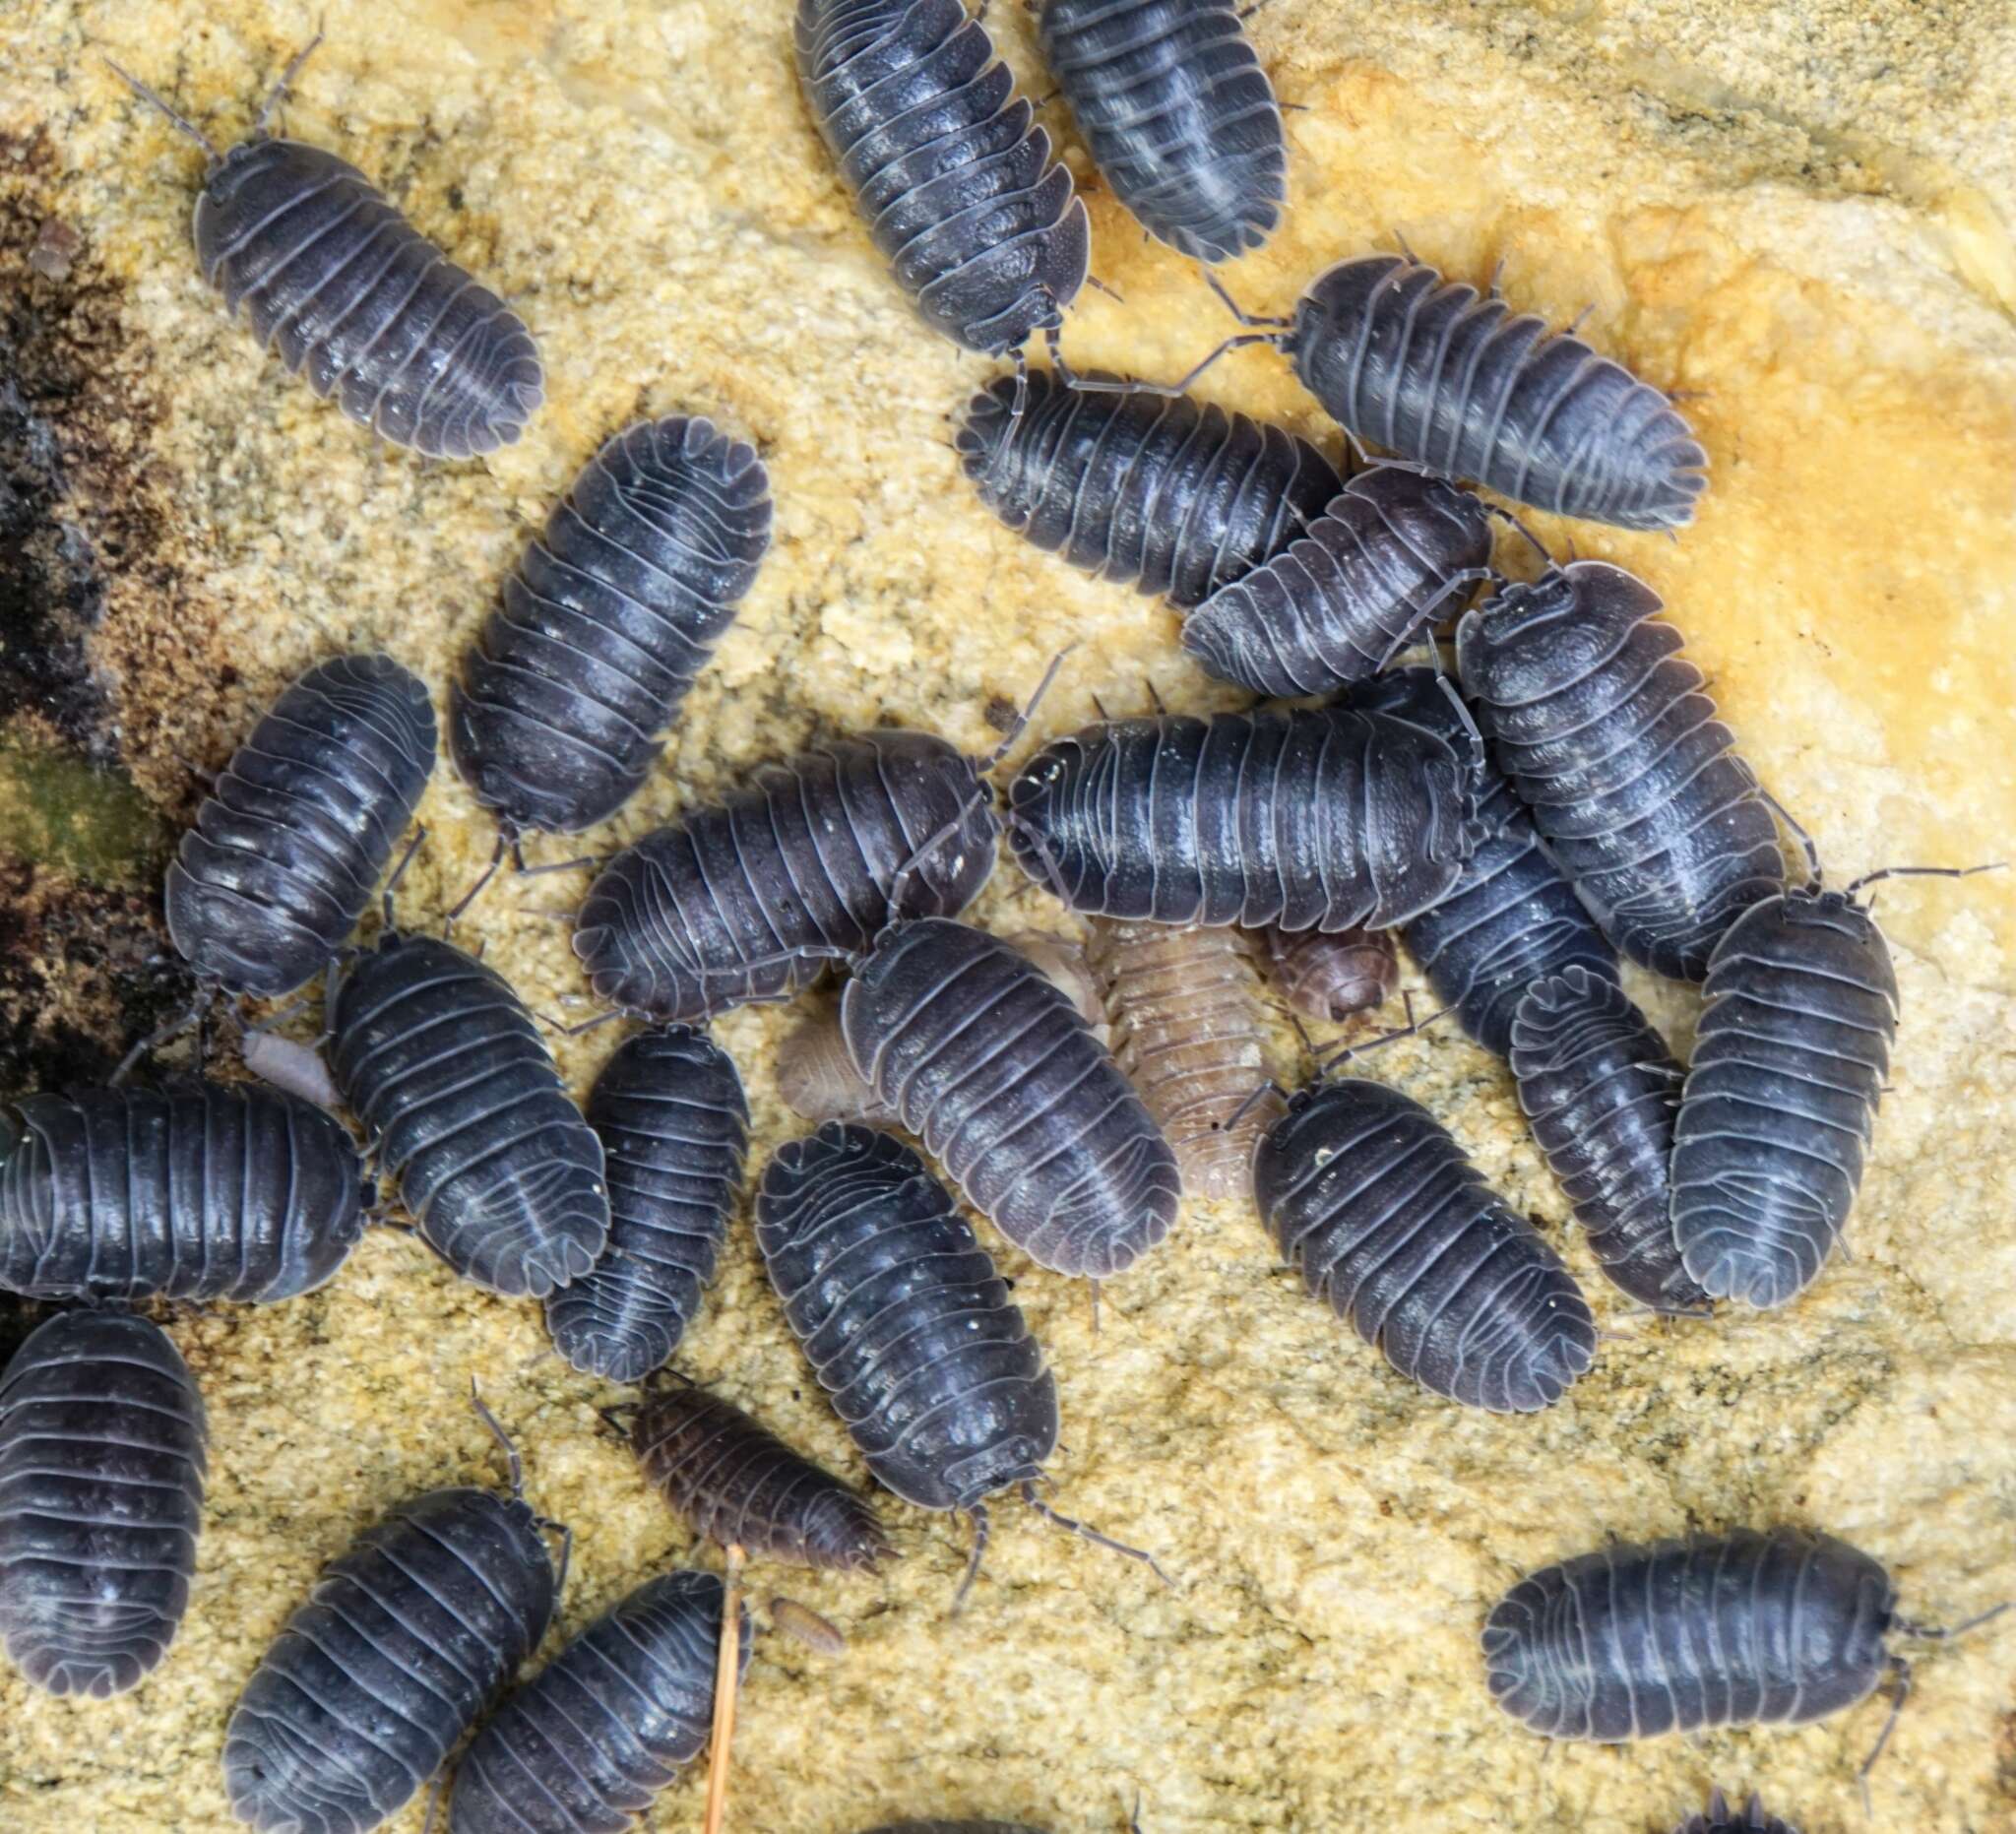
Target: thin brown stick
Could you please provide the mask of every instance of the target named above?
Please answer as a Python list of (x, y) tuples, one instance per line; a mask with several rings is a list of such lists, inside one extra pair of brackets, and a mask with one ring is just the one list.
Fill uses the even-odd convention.
[(740, 1544), (731, 1543), (725, 1547), (724, 1618), (719, 1641), (704, 1834), (721, 1834), (724, 1818), (730, 1748), (734, 1725), (739, 1656), (740, 1601), (739, 1577), (746, 1555)]

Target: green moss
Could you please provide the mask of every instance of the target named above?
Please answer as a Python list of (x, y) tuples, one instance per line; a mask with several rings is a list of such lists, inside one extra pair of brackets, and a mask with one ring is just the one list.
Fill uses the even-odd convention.
[(133, 784), (120, 772), (93, 766), (66, 750), (11, 732), (0, 732), (0, 851), (34, 862), (53, 865), (99, 884), (129, 886), (151, 880), (171, 844), (171, 833)]

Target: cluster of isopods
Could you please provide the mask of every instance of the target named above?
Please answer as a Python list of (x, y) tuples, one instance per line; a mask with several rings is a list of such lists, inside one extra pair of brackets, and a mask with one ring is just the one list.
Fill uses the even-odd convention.
[[(436, 1489), (398, 1508), (331, 1565), (245, 1685), (221, 1751), (229, 1802), (257, 1829), (362, 1834), (438, 1776), (463, 1736), (452, 1829), (616, 1830), (714, 1739), (710, 1829), (749, 1629), (735, 1580), (745, 1557), (869, 1571), (893, 1549), (868, 1501), (667, 1364), (701, 1304), (741, 1187), (749, 1119), (737, 1067), (702, 1027), (845, 967), (837, 1015), (805, 1019), (777, 1065), (788, 1100), (817, 1130), (778, 1147), (756, 1184), (754, 1235), (783, 1313), (872, 1474), (903, 1501), (970, 1519), (974, 1585), (999, 1491), (1107, 1549), (1155, 1561), (1053, 1510), (1037, 1488), (1060, 1432), (1054, 1380), (964, 1203), (1046, 1270), (1104, 1281), (1157, 1247), (1192, 1194), (1252, 1198), (1287, 1262), (1400, 1373), (1451, 1402), (1510, 1414), (1550, 1407), (1594, 1360), (1593, 1313), (1553, 1247), (1492, 1192), (1429, 1110), (1379, 1081), (1329, 1074), (1286, 1094), (1263, 1062), (1262, 976), (1296, 1012), (1345, 1021), (1395, 990), (1397, 934), (1468, 1034), (1508, 1060), (1526, 1114), (1606, 1275), (1640, 1304), (1684, 1318), (1795, 1300), (1837, 1247), (1857, 1188), (1898, 1016), (1895, 977), (1858, 890), (1789, 885), (1777, 817), (1648, 587), (1613, 565), (1578, 560), (1518, 584), (1496, 573), (1488, 488), (1515, 503), (1643, 531), (1689, 522), (1707, 460), (1668, 398), (1588, 347), (1402, 256), (1348, 259), (1227, 344), (1273, 343), (1353, 443), (1349, 475), (1302, 438), (1159, 386), (1067, 370), (1056, 334), (1089, 270), (1089, 216), (979, 24), (955, 0), (799, 0), (796, 56), (810, 108), (896, 277), (933, 326), (1015, 366), (972, 401), (956, 444), (982, 503), (1034, 543), (1171, 603), (1200, 666), (1262, 697), (1329, 697), (1244, 713), (1107, 720), (1040, 746), (997, 796), (984, 759), (917, 730), (836, 737), (597, 862), (573, 944), (608, 1016), (642, 1020), (577, 1108), (526, 1001), (451, 936), (401, 931), (389, 880), (375, 945), (351, 943), (433, 772), (438, 732), (426, 685), (382, 654), (326, 660), (281, 694), (215, 783), (166, 878), (166, 921), (209, 1005), (226, 995), (255, 1080), (28, 1095), (0, 1121), (0, 1286), (80, 1305), (40, 1325), (0, 1380), (0, 1636), (31, 1680), (57, 1693), (108, 1696), (161, 1662), (187, 1603), (204, 1491), (204, 1404), (148, 1300), (284, 1301), (333, 1279), (378, 1205), (346, 1109), (419, 1237), (469, 1281), (540, 1302), (560, 1356), (640, 1395), (605, 1410), (654, 1486), (729, 1568), (652, 1577), (497, 1704), (549, 1624), (563, 1581), (509, 1444), (511, 1490)], [(770, 486), (756, 451), (694, 415), (625, 429), (595, 454), (516, 566), (447, 700), (450, 750), (507, 852), (605, 821), (636, 792), (770, 545)], [(1614, 1741), (1720, 1724), (1810, 1722), (1909, 1676), (1885, 1638), (1916, 1635), (1880, 1563), (1829, 1536), (1783, 1527), (1583, 1554), (1522, 1580), (1489, 1612), (1482, 1642), (1491, 1698), (1547, 1737)], [(544, 393), (528, 329), (335, 155), (265, 131), (298, 57), (243, 141), (223, 154), (143, 88), (210, 156), (194, 230), (203, 274), (316, 391), (392, 442), (455, 459), (517, 439)], [(1288, 162), (1279, 107), (1230, 0), (1044, 0), (1041, 48), (1112, 191), (1156, 237), (1207, 264), (1258, 246), (1279, 220)], [(1088, 945), (963, 923), (1005, 837), (1022, 871), (1087, 924)], [(1620, 986), (1619, 957), (1705, 989), (1694, 1061), (1684, 1071)], [(304, 1047), (247, 1016), (326, 976), (323, 1040)], [(1716, 1795), (1688, 1830), (1783, 1828)], [(773, 1623), (830, 1651), (837, 1629), (781, 1599)]]

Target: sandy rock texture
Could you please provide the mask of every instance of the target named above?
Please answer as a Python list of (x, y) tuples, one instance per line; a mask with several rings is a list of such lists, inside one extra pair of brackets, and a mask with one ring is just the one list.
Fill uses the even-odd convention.
[[(343, 151), (536, 327), (550, 397), (523, 443), (483, 464), (430, 467), (382, 449), (260, 353), (198, 278), (188, 237), (202, 156), (105, 69), (115, 56), (228, 142), (316, 15), (268, 0), (18, 0), (0, 13), (0, 1064), (9, 1092), (92, 1076), (187, 989), (158, 930), (163, 850), (261, 703), (313, 659), (380, 643), (444, 689), (521, 544), (597, 443), (637, 414), (703, 411), (762, 448), (779, 506), (776, 549), (647, 789), (595, 843), (624, 842), (812, 734), (893, 720), (982, 749), (1060, 646), (1078, 641), (1039, 729), (1143, 704), (1234, 705), (1181, 657), (1171, 613), (1026, 548), (977, 507), (948, 449), (949, 417), (988, 370), (913, 320), (821, 153), (791, 74), (788, 0), (335, 0), (285, 127)], [(1949, 1622), (2016, 1591), (2016, 874), (1882, 888), (1906, 1013), (1853, 1252), (1784, 1315), (1654, 1322), (1601, 1285), (1494, 1061), (1442, 1027), (1374, 1062), (1436, 1108), (1509, 1198), (1559, 1233), (1606, 1330), (1595, 1371), (1542, 1419), (1489, 1420), (1413, 1392), (1281, 1271), (1246, 1205), (1192, 1205), (1171, 1242), (1108, 1291), (1097, 1336), (1085, 1291), (1003, 1255), (1058, 1371), (1065, 1422), (1057, 1504), (1162, 1555), (1175, 1589), (1007, 1505), (968, 1613), (946, 1620), (965, 1542), (949, 1522), (890, 1504), (901, 1558), (878, 1580), (755, 1571), (847, 1629), (844, 1659), (764, 1637), (745, 1688), (731, 1825), (768, 1834), (841, 1834), (900, 1814), (994, 1814), (1071, 1833), (1121, 1829), (1138, 1791), (1144, 1834), (1229, 1829), (1670, 1829), (1720, 1780), (1816, 1831), (2016, 1829), (2016, 1623), (1925, 1657), (1864, 1824), (1854, 1781), (1881, 1708), (1801, 1731), (1548, 1751), (1487, 1703), (1475, 1639), (1489, 1601), (1523, 1569), (1618, 1538), (1782, 1521), (1830, 1528), (1891, 1563), (1913, 1614)], [(1883, 864), (2002, 858), (2016, 830), (2016, 6), (1890, 0), (1273, 0), (1251, 28), (1291, 112), (1291, 211), (1273, 244), (1224, 275), (1242, 302), (1276, 311), (1328, 260), (1405, 241), (1424, 258), (1565, 322), (1685, 399), (1714, 464), (1701, 516), (1677, 542), (1535, 519), (1545, 539), (1636, 568), (1665, 594), (1749, 755), (1842, 878)], [(498, 1473), (464, 1398), (472, 1372), (526, 1450), (533, 1499), (578, 1537), (557, 1642), (655, 1570), (700, 1558), (594, 1412), (616, 1395), (546, 1357), (538, 1313), (462, 1285), (415, 1240), (378, 1233), (329, 1290), (281, 1308), (174, 1320), (216, 1433), (194, 1604), (168, 1663), (132, 1696), (89, 1706), (40, 1699), (0, 1666), (0, 1825), (22, 1834), (227, 1828), (217, 1754), (229, 1705), (284, 1616), (358, 1529), (413, 1491)], [(1064, 340), (1074, 362), (1172, 375), (1226, 327), (1194, 272), (1134, 230), (1049, 109), (1092, 199), (1098, 275)], [(864, 1475), (780, 1319), (742, 1217), (680, 1364), (841, 1472)], [(565, 1020), (588, 1012), (563, 923), (579, 875), (497, 883), (473, 922), (533, 1004)], [(444, 762), (402, 915), (425, 923), (475, 876), (493, 832)], [(1339, 442), (1276, 354), (1228, 359), (1199, 391)], [(790, 1011), (741, 1011), (717, 1028), (749, 1081), (760, 1156), (792, 1130), (768, 1067)], [(976, 912), (996, 928), (1073, 926), (1004, 863)], [(1038, 95), (1030, 18), (997, 0), (990, 29)], [(578, 1092), (617, 1041), (608, 1028), (558, 1046)], [(699, 1826), (698, 1774), (661, 1799), (651, 1828)], [(1635, 980), (1684, 1051), (1694, 1002)]]

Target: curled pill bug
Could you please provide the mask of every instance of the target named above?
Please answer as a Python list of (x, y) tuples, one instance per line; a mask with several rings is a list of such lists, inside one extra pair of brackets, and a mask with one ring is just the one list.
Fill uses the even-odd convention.
[(778, 1148), (760, 1181), (756, 1225), (758, 1247), (788, 1321), (844, 1424), (879, 1482), (904, 1500), (928, 1510), (965, 1512), (975, 1529), (975, 1545), (953, 1608), (956, 1613), (976, 1578), (990, 1532), (986, 1497), (1013, 1485), (1030, 1506), (1058, 1526), (1162, 1570), (1150, 1557), (1053, 1511), (1036, 1491), (1059, 1434), (1056, 1391), (1040, 1350), (990, 1256), (917, 1155), (889, 1133), (837, 1121)]
[(1761, 1796), (1753, 1792), (1740, 1808), (1732, 1808), (1720, 1789), (1712, 1789), (1705, 1812), (1690, 1815), (1674, 1830), (1674, 1834), (1799, 1834), (1795, 1825), (1765, 1811)]
[(1236, 930), (1094, 919), (1090, 927), (1089, 956), (1104, 982), (1115, 1059), (1174, 1152), (1185, 1192), (1223, 1202), (1250, 1192), (1252, 1152), (1273, 1115), (1253, 1093), (1267, 1078), (1262, 1043), (1263, 1014), (1256, 973)]
[(1663, 602), (1647, 585), (1608, 563), (1577, 560), (1530, 585), (1509, 584), (1462, 619), (1457, 638), (1462, 684), (1498, 767), (1530, 812), (1549, 854), (1611, 942), (1629, 959), (1672, 979), (1700, 981), (1718, 940), (1744, 910), (1784, 889), (1785, 867), (1775, 818), (1754, 774), (1737, 753), (1672, 625), (1657, 618)]
[(1491, 578), (1492, 535), (1482, 502), (1467, 490), (1412, 467), (1380, 464), (1358, 473), (1285, 550), (1218, 591), (1183, 621), (1182, 645), (1207, 672), (1261, 694), (1290, 697), (1329, 692), (1372, 677), (1439, 621), (1456, 615), (1477, 583)]
[(389, 917), (377, 945), (337, 978), (327, 999), (332, 1074), (373, 1141), (382, 1172), (394, 1178), (422, 1239), (466, 1279), (503, 1296), (540, 1297), (589, 1274), (607, 1244), (611, 1218), (602, 1145), (570, 1100), (532, 1014), (503, 976), (443, 939), (402, 934)]
[(53, 1694), (104, 1698), (131, 1689), (159, 1665), (182, 1621), (194, 1574), (205, 1486), (207, 1429), (201, 1394), (174, 1344), (158, 1326), (139, 1317), (86, 1310), (51, 1317), (25, 1340), (0, 1377), (0, 1634), (10, 1658), (33, 1685)]
[[(874, 1508), (850, 1487), (796, 1452), (733, 1404), (682, 1380), (655, 1384), (635, 1407), (628, 1429), (632, 1446), (650, 1483), (696, 1534), (751, 1554), (828, 1570), (874, 1571), (893, 1551)], [(620, 1410), (609, 1410), (611, 1423), (621, 1426)]]
[(1037, 331), (1054, 331), (1085, 282), (1090, 254), (1090, 222), (1066, 167), (1052, 159), (1050, 144), (978, 21), (957, 0), (799, 0), (794, 29), (798, 77), (815, 124), (893, 276), (928, 323), (969, 349), (990, 355), (1018, 351)]
[(1727, 1725), (1804, 1725), (1856, 1706), (1890, 1676), (1895, 1688), (1894, 1706), (1862, 1770), (1865, 1776), (1888, 1740), (1909, 1690), (1910, 1663), (1886, 1649), (1887, 1636), (1946, 1638), (2000, 1614), (2003, 1605), (1950, 1630), (1932, 1629), (1898, 1618), (1895, 1584), (1879, 1561), (1832, 1536), (1786, 1528), (1603, 1549), (1536, 1572), (1512, 1587), (1490, 1612), (1481, 1639), (1491, 1696), (1503, 1710), (1548, 1738), (1616, 1742)]
[(1576, 966), (1532, 983), (1513, 1012), (1508, 1056), (1524, 1113), (1606, 1276), (1625, 1295), (1661, 1312), (1703, 1313), (1710, 1308), (1709, 1296), (1684, 1269), (1670, 1220), (1670, 1165), (1682, 1071), (1657, 1032), (1615, 982)]
[(681, 415), (634, 425), (610, 438), (587, 464), (510, 576), (450, 697), (449, 733), (455, 762), (480, 803), (494, 811), (506, 844), (528, 831), (576, 832), (609, 817), (642, 786), (662, 752), (660, 738), (748, 593), (770, 543), (772, 511), (766, 470), (751, 447), (721, 432), (705, 417)]
[(1335, 1024), (1377, 1008), (1397, 990), (1400, 975), (1396, 949), (1389, 932), (1357, 928), (1331, 933), (1313, 929), (1291, 932), (1270, 924), (1252, 932), (1267, 979), (1295, 1013)]
[(1448, 895), (1478, 839), (1476, 772), (1438, 733), (1398, 715), (1328, 707), (1272, 713), (1176, 716), (1105, 722), (1044, 745), (1016, 773), (1008, 791), (1010, 845), (1025, 873), (1076, 912), (1128, 920), (1335, 930), (1401, 923)]
[(607, 1246), (589, 1273), (545, 1296), (545, 1320), (556, 1350), (576, 1369), (624, 1382), (638, 1381), (672, 1356), (712, 1276), (743, 1170), (749, 1116), (741, 1081), (732, 1059), (708, 1038), (685, 1027), (639, 1033), (615, 1050), (591, 1091), (584, 1117), (602, 1145), (610, 1220)]
[(1298, 1091), (1260, 1144), (1254, 1171), (1255, 1200), (1285, 1261), (1298, 1271), (1310, 1295), (1322, 1298), (1403, 1375), (1457, 1402), (1495, 1413), (1534, 1413), (1553, 1405), (1594, 1361), (1595, 1323), (1578, 1286), (1549, 1245), (1488, 1188), (1456, 1142), (1424, 1107), (1385, 1085), (1346, 1076)]
[(840, 1629), (820, 1614), (797, 1601), (779, 1596), (770, 1599), (768, 1609), (772, 1627), (815, 1653), (835, 1657), (845, 1654), (848, 1642)]
[(436, 1774), (544, 1634), (565, 1576), (565, 1543), (557, 1576), (540, 1532), (557, 1526), (536, 1515), (525, 1500), (519, 1457), (485, 1410), (484, 1417), (509, 1454), (513, 1484), (509, 1495), (470, 1486), (435, 1489), (393, 1509), (324, 1570), (308, 1600), (294, 1612), (245, 1686), (226, 1725), (221, 1767), (232, 1811), (263, 1834), (363, 1834), (380, 1826)]
[(267, 124), (320, 38), (319, 32), (277, 82), (247, 137), (223, 153), (151, 90), (113, 64), (131, 88), (205, 150), (210, 164), (194, 215), (194, 238), (199, 267), (233, 316), (242, 304), (261, 348), (276, 348), (288, 371), (385, 440), (434, 458), (460, 459), (491, 452), (516, 441), (543, 400), (543, 374), (535, 342), (522, 319), (416, 229), (356, 167), (325, 149), (267, 134)]
[(974, 397), (955, 438), (962, 465), (988, 510), (1034, 544), (1098, 577), (1164, 596), (1178, 608), (1195, 605), (1283, 550), (1339, 493), (1339, 473), (1311, 443), (1284, 429), (1184, 397), (1133, 395), (1085, 386), (1110, 377), (1000, 376)]
[(365, 1230), (363, 1167), (351, 1138), (332, 1116), (299, 1098), (251, 1084), (231, 1088), (201, 1079), (162, 1093), (133, 1088), (85, 1089), (68, 1096), (33, 1094), (0, 1110), (0, 1287), (29, 1297), (128, 1303), (151, 1298), (273, 1303), (312, 1291), (334, 1277)]
[(1068, 997), (1007, 942), (948, 918), (926, 918), (893, 925), (855, 969), (841, 997), (841, 1025), (850, 1057), (868, 1088), (940, 1162), (971, 1202), (1033, 1259), (1055, 1272), (1101, 1278), (1119, 1274), (1165, 1238), (1178, 1212), (1181, 1188), (1177, 1162), (1160, 1127)]
[[(1532, 817), (1497, 769), (1481, 757), (1477, 759), (1478, 819), (1483, 835), (1445, 896), (1404, 924), (1400, 934), (1439, 999), (1452, 1008), (1465, 1033), (1502, 1057), (1509, 1049), (1514, 1010), (1527, 987), (1537, 980), (1578, 967), (1612, 980), (1617, 975), (1615, 952), (1570, 882), (1544, 849)], [(1391, 669), (1359, 688), (1352, 703), (1364, 709), (1398, 714), (1441, 734), (1458, 752), (1476, 752), (1477, 727), (1451, 682), (1432, 667)]]
[(1115, 195), (1150, 233), (1187, 257), (1209, 263), (1231, 259), (1261, 246), (1278, 223), (1286, 192), (1286, 148), (1281, 112), (1237, 9), (1225, 0), (1044, 0), (1037, 19), (1040, 47), (1101, 172)]
[[(716, 1574), (677, 1570), (647, 1581), (573, 1638), (541, 1671), (508, 1696), (481, 1728), (457, 1769), (449, 1822), (450, 1834), (622, 1834), (708, 1745), (714, 1714), (725, 1588)], [(741, 1609), (736, 1686), (746, 1675), (751, 1649), (746, 1607)]]

